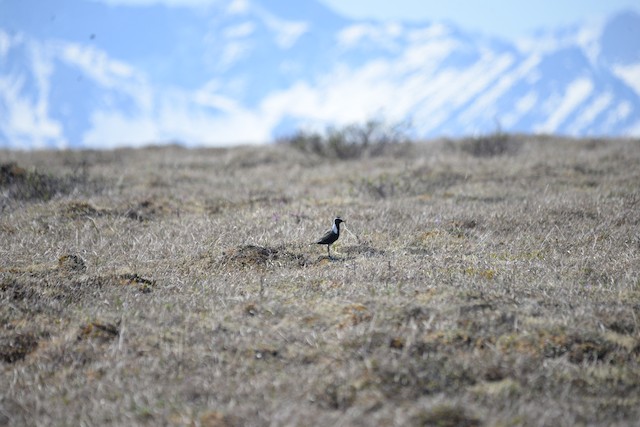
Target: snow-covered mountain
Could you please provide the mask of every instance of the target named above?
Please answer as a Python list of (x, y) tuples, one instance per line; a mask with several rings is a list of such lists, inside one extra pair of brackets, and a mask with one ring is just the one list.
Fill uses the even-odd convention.
[(620, 13), (601, 23), (541, 31), (524, 40), (512, 42), (464, 31), (449, 24), (355, 21), (339, 16), (315, 0), (222, 0), (201, 8), (169, 7), (156, 4), (134, 7), (108, 5), (101, 1), (26, 0), (5, 2), (0, 17), (0, 146), (15, 148), (58, 147), (107, 147), (177, 141), (189, 144), (218, 145), (267, 142), (300, 126), (340, 125), (375, 118), (391, 121), (410, 120), (418, 137), (455, 136), (491, 132), (499, 125), (503, 131), (584, 135), (640, 136), (640, 15), (632, 10)]

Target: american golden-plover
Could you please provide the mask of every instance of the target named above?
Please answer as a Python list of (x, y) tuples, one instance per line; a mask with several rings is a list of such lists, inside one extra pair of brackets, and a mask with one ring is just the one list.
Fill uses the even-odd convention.
[(316, 242), (318, 244), (322, 244), (327, 245), (328, 257), (331, 258), (330, 251), (330, 247), (334, 242), (338, 240), (340, 233), (340, 223), (346, 222), (339, 217), (336, 217), (333, 222), (332, 228), (325, 233), (323, 237)]

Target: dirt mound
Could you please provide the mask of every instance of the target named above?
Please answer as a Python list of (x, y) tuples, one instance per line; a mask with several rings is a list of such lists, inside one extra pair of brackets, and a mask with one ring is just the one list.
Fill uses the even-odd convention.
[(110, 278), (110, 280), (115, 280), (119, 285), (124, 286), (133, 286), (137, 288), (144, 293), (148, 293), (151, 292), (152, 288), (156, 284), (155, 280), (149, 279), (142, 277), (135, 273), (124, 273), (126, 274), (121, 274), (114, 277)]
[(113, 339), (119, 335), (119, 326), (111, 323), (107, 323), (96, 321), (91, 322), (81, 326), (77, 336), (77, 340), (96, 340), (102, 342), (107, 342)]
[(31, 333), (16, 333), (0, 338), (0, 361), (7, 363), (14, 363), (23, 359), (37, 348), (39, 340), (39, 337)]
[(152, 200), (151, 199), (147, 199), (142, 201), (131, 207), (123, 213), (123, 217), (124, 216), (132, 220), (138, 221), (142, 222), (151, 220), (156, 216), (163, 210), (162, 207)]
[(96, 207), (90, 203), (86, 201), (73, 201), (68, 203), (65, 207), (63, 212), (65, 216), (74, 219), (82, 218), (87, 217), (97, 217), (105, 215), (111, 212), (107, 210)]
[(80, 256), (71, 254), (67, 254), (62, 256), (58, 258), (58, 269), (59, 271), (80, 273), (86, 271), (87, 268), (84, 260)]
[(252, 245), (245, 245), (222, 254), (222, 263), (236, 265), (243, 267), (262, 266), (260, 267), (273, 266), (294, 266), (301, 267), (307, 265), (308, 261), (304, 255), (292, 253), (281, 248), (267, 247)]

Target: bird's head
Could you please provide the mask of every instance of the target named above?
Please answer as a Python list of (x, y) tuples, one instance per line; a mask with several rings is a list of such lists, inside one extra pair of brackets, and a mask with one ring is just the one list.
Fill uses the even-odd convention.
[(337, 225), (339, 225), (341, 223), (346, 222), (339, 217), (336, 217), (334, 220), (334, 224)]

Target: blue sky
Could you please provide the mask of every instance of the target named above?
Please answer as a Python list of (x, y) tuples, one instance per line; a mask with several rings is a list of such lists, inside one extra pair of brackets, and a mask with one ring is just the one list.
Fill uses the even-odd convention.
[[(498, 53), (503, 44), (494, 42), (498, 50), (482, 49), (466, 67), (434, 67), (458, 47), (441, 25), (425, 25), (418, 29), (391, 23), (376, 26), (356, 21), (335, 34), (343, 52), (364, 37), (393, 48), (394, 55), (351, 66), (335, 65), (273, 87), (248, 75), (225, 74), (230, 64), (264, 60), (258, 55), (252, 56), (262, 45), (251, 40), (262, 27), (280, 50), (290, 47), (309, 28), (302, 11), (319, 5), (307, 0), (0, 0), (0, 67), (0, 121), (0, 133), (6, 128), (11, 141), (37, 148), (50, 142), (59, 147), (69, 146), (68, 128), (78, 133), (73, 138), (92, 148), (173, 140), (195, 143), (226, 144), (269, 141), (292, 116), (312, 125), (358, 123), (375, 116), (396, 122), (411, 116), (419, 125), (418, 132), (480, 132), (496, 118), (484, 119), (485, 109), (492, 115), (495, 101), (519, 81), (526, 87), (539, 79), (539, 65), (546, 54), (575, 46), (594, 60), (598, 58), (604, 19), (626, 8), (640, 12), (640, 0), (529, 0), (525, 1), (343, 0), (317, 0), (346, 17), (358, 20), (441, 22), (457, 24), (463, 32), (473, 31), (514, 40), (504, 45), (518, 47), (527, 59), (518, 62), (511, 49)], [(541, 92), (518, 93), (514, 109), (499, 114), (506, 130), (533, 111), (541, 117), (530, 125), (535, 132), (554, 133), (567, 121), (566, 132), (574, 134), (600, 116), (636, 120), (621, 131), (635, 136), (640, 133), (640, 123), (626, 98), (597, 90), (596, 82), (583, 75), (566, 75), (567, 87), (556, 90), (540, 114), (533, 110), (548, 94), (545, 85)], [(616, 41), (631, 44), (633, 62), (616, 65), (612, 72), (640, 94), (640, 65), (636, 38), (617, 32)], [(217, 22), (217, 16), (209, 15), (202, 21), (181, 20), (190, 31), (167, 31), (167, 22), (194, 15), (183, 7), (206, 8), (223, 1), (223, 7), (208, 12), (230, 15), (230, 20), (206, 35), (203, 29)], [(561, 36), (527, 37), (535, 29), (561, 27), (579, 22), (581, 31), (565, 31)], [(291, 12), (290, 20), (276, 19), (263, 7), (251, 11), (250, 2), (275, 3), (277, 12)], [(446, 124), (448, 111), (458, 111), (466, 101), (470, 107), (454, 126)], [(108, 7), (91, 8), (90, 2), (132, 6), (111, 15)], [(24, 66), (1, 61), (14, 45), (19, 53), (10, 58), (23, 58)], [(136, 6), (160, 5), (177, 6), (173, 9), (134, 10)], [(145, 25), (120, 25), (124, 17), (145, 20)], [(145, 15), (168, 18), (162, 25), (152, 25)], [(88, 97), (78, 89), (85, 84), (95, 91)], [(279, 70), (300, 66), (284, 59)], [(264, 91), (258, 96), (247, 92), (252, 85)], [(18, 74), (29, 70), (34, 74), (30, 81)], [(173, 35), (184, 37), (185, 43), (174, 43)], [(93, 24), (96, 15), (104, 25)], [(11, 106), (8, 115), (1, 105)], [(396, 38), (407, 42), (395, 45)], [(583, 112), (580, 104), (589, 101)]]
[[(640, 13), (640, 0), (460, 0), (318, 0), (337, 12), (350, 18), (361, 19), (418, 21), (447, 21), (455, 24), (466, 30), (482, 32), (487, 35), (494, 35), (509, 38), (524, 36), (536, 29), (554, 27), (604, 18), (623, 9), (633, 9)], [(199, 6), (214, 3), (220, 0), (92, 0), (114, 4), (145, 5), (159, 3), (184, 6)], [(21, 0), (0, 0), (0, 9), (7, 5)], [(294, 2), (304, 0), (288, 0)]]
[(510, 38), (524, 36), (530, 31), (544, 27), (549, 27), (602, 18), (623, 9), (632, 9), (640, 11), (640, 1), (636, 0), (486, 0), (450, 0), (444, 1), (436, 0), (320, 0), (337, 11), (352, 18), (415, 20), (445, 20), (457, 24), (466, 29), (479, 31), (491, 35), (496, 35)]

